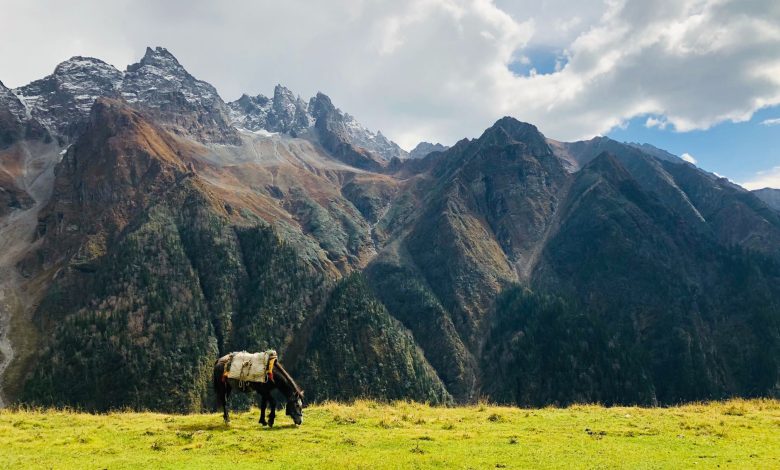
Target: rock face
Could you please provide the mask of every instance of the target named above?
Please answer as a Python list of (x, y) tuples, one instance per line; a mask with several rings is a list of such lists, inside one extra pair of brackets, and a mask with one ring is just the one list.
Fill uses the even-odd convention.
[(163, 122), (176, 133), (192, 135), (205, 142), (237, 144), (239, 141), (237, 132), (230, 124), (228, 108), (212, 85), (194, 78), (180, 65), (177, 59), (164, 48), (158, 47), (154, 49), (147, 48), (146, 53), (140, 62), (128, 66), (121, 88), (121, 95), (130, 104), (141, 104), (145, 109), (153, 111), (156, 118)]
[(439, 143), (434, 144), (427, 142), (420, 142), (413, 150), (409, 152), (409, 158), (416, 159), (420, 159), (425, 157), (429, 154), (433, 152), (442, 152), (450, 148)]
[(16, 94), (0, 82), (0, 218), (16, 210), (25, 210), (31, 208), (35, 202), (33, 197), (26, 191), (27, 181), (31, 181), (39, 170), (33, 163), (25, 151), (26, 142), (51, 142), (51, 136), (41, 123), (35, 118), (31, 114)]
[(132, 105), (155, 111), (156, 117), (175, 132), (187, 133), (203, 141), (226, 143), (238, 143), (236, 130), (230, 126), (227, 107), (212, 85), (192, 77), (166, 49), (158, 47), (154, 49), (148, 48), (140, 62), (129, 66), (124, 73), (98, 59), (83, 57), (74, 57), (58, 65), (53, 74), (14, 91), (28, 109), (31, 116), (41, 123), (63, 142), (69, 142), (81, 132), (94, 102), (99, 97), (123, 98)]
[(272, 98), (246, 96), (226, 105), (211, 85), (193, 78), (169, 52), (157, 47), (123, 73), (95, 59), (72, 59), (48, 77), (13, 92), (0, 85), (0, 246), (0, 288), (28, 296), (14, 312), (14, 345), (15, 359), (5, 371), (4, 396), (23, 403), (74, 406), (94, 410), (134, 407), (183, 412), (210, 408), (209, 376), (214, 359), (227, 351), (276, 348), (310, 399), (407, 398), (438, 403), (471, 402), (483, 396), (502, 403), (538, 406), (582, 402), (662, 404), (736, 396), (780, 396), (780, 212), (769, 207), (773, 192), (752, 193), (651, 146), (619, 143), (603, 137), (569, 144), (546, 138), (534, 126), (505, 116), (474, 140), (464, 139), (449, 148), (420, 144), (408, 159), (380, 134), (369, 133), (321, 93), (307, 102), (278, 85)]
[(766, 203), (770, 207), (774, 208), (776, 210), (780, 211), (780, 190), (771, 188), (766, 188), (762, 189), (753, 191), (753, 194)]
[(270, 132), (279, 132), (288, 134), (292, 136), (297, 136), (313, 125), (314, 119), (308, 112), (308, 104), (299, 97), (295, 97), (291, 91), (281, 85), (277, 85), (274, 90), (274, 97), (270, 99), (262, 95), (254, 97), (244, 95), (236, 101), (229, 104), (233, 121), (240, 127), (254, 131), (264, 130)]
[(374, 154), (360, 147), (355, 146), (351, 141), (348, 123), (344, 116), (332, 103), (329, 97), (319, 92), (308, 104), (315, 121), (315, 128), (318, 134), (319, 140), (323, 147), (338, 159), (351, 166), (366, 170), (379, 171), (382, 167), (384, 162)]
[[(256, 132), (261, 131), (287, 134), (294, 137), (304, 135), (307, 130), (313, 129), (326, 144), (334, 148), (340, 146), (353, 146), (358, 153), (371, 153), (370, 159), (381, 161), (389, 161), (395, 158), (407, 158), (407, 153), (396, 144), (388, 139), (379, 132), (375, 133), (365, 128), (351, 115), (344, 113), (333, 105), (329, 97), (321, 93), (311, 99), (308, 103), (297, 97), (287, 88), (277, 84), (274, 90), (273, 98), (268, 98), (262, 95), (252, 97), (245, 95), (229, 104), (232, 120), (239, 127)], [(339, 141), (339, 145), (330, 143), (335, 139)], [(324, 120), (318, 126), (317, 122), (320, 119)]]
[(70, 140), (80, 132), (94, 102), (100, 96), (117, 96), (122, 85), (123, 73), (112, 66), (98, 59), (76, 56), (58, 65), (53, 74), (15, 90), (16, 95), (20, 98), (32, 117), (36, 119), (60, 139), (64, 141)]

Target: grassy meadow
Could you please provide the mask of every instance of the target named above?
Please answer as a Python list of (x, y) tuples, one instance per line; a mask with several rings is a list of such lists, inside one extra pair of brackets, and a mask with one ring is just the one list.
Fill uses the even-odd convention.
[(668, 408), (577, 406), (566, 408), (524, 409), (483, 405), (447, 408), (408, 403), (381, 404), (367, 401), (345, 404), (327, 403), (306, 408), (302, 427), (295, 428), (282, 411), (273, 430), (258, 426), (258, 410), (232, 414), (232, 424), (226, 428), (218, 414), (182, 415), (124, 412), (97, 415), (57, 410), (0, 410), (0, 468), (108, 469), (139, 468), (235, 469), (246, 468), (476, 468), (780, 468), (780, 400), (733, 400)]

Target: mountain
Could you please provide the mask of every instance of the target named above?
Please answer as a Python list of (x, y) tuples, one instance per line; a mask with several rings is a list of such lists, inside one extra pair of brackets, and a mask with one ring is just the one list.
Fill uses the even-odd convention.
[(169, 129), (178, 134), (192, 135), (199, 141), (229, 144), (239, 143), (238, 132), (230, 125), (229, 110), (213, 86), (190, 75), (172, 54), (163, 48), (158, 47), (154, 49), (148, 48), (140, 62), (128, 66), (121, 85), (121, 96), (127, 103), (141, 105), (145, 111), (164, 123)]
[(763, 201), (769, 206), (779, 211), (780, 211), (780, 190), (771, 188), (763, 188), (765, 189), (755, 190), (753, 192), (754, 195)]
[(306, 130), (314, 124), (314, 119), (308, 112), (308, 104), (300, 98), (296, 98), (290, 90), (278, 84), (274, 90), (274, 94), (272, 100), (260, 94), (255, 97), (250, 97), (244, 94), (236, 101), (229, 103), (233, 120), (240, 127), (254, 131), (264, 130), (270, 132), (279, 132), (296, 136)]
[(482, 397), (501, 403), (534, 406), (580, 402), (663, 404), (737, 396), (780, 396), (780, 215), (759, 196), (652, 146), (620, 143), (604, 137), (570, 143), (548, 139), (534, 126), (505, 116), (475, 139), (463, 139), (450, 148), (421, 144), (408, 156), (380, 133), (368, 132), (322, 93), (306, 101), (279, 85), (271, 98), (247, 95), (226, 104), (211, 85), (192, 76), (165, 48), (151, 49), (123, 73), (96, 59), (74, 58), (60, 65), (51, 76), (12, 91), (0, 85), (0, 295), (0, 372), (3, 398), (21, 403), (103, 410), (127, 407), (184, 412), (210, 408), (209, 370), (219, 353), (275, 348), (312, 401), (355, 398), (412, 399), (435, 403), (472, 402)]
[(434, 144), (427, 142), (419, 142), (413, 150), (409, 152), (409, 158), (413, 158), (418, 159), (426, 157), (429, 154), (433, 152), (442, 152), (450, 148), (439, 143)]
[(36, 119), (48, 129), (51, 133), (62, 141), (68, 141), (80, 132), (85, 121), (96, 98), (100, 96), (114, 96), (119, 95), (124, 74), (112, 66), (98, 59), (77, 56), (60, 63), (51, 75), (14, 90), (31, 117)]
[(354, 147), (357, 152), (368, 152), (372, 154), (370, 158), (377, 159), (382, 163), (397, 158), (407, 158), (408, 154), (396, 144), (388, 139), (379, 132), (375, 133), (365, 128), (352, 116), (334, 107), (328, 97), (320, 93), (306, 102), (281, 85), (276, 85), (272, 99), (261, 95), (251, 97), (245, 94), (229, 105), (233, 122), (236, 126), (255, 132), (283, 133), (295, 137), (302, 136), (311, 130), (322, 132), (319, 136), (328, 142), (332, 133), (337, 133), (339, 141), (344, 145)]

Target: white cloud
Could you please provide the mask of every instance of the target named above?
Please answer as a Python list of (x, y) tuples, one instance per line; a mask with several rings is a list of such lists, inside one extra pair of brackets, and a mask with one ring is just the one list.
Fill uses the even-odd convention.
[[(475, 136), (501, 116), (510, 115), (535, 124), (550, 137), (569, 140), (603, 134), (637, 116), (649, 115), (646, 125), (683, 131), (706, 128), (724, 120), (743, 121), (760, 108), (780, 103), (780, 4), (775, 0), (589, 0), (575, 3), (563, 0), (401, 0), (382, 2), (363, 0), (333, 0), (318, 2), (281, 2), (274, 0), (236, 0), (230, 3), (207, 0), (118, 0), (114, 2), (83, 0), (76, 2), (5, 0), (4, 16), (11, 19), (0, 28), (0, 81), (17, 86), (51, 72), (56, 63), (72, 55), (93, 55), (121, 67), (138, 59), (147, 45), (161, 45), (170, 49), (193, 74), (214, 84), (228, 101), (243, 93), (270, 93), (275, 83), (283, 83), (306, 98), (320, 90), (372, 129), (379, 129), (408, 148), (421, 139), (451, 143), (465, 136)], [(507, 67), (519, 58), (534, 59), (523, 51), (539, 46), (562, 51), (567, 61), (550, 73), (516, 76)]]
[(652, 117), (648, 117), (645, 123), (645, 127), (649, 128), (653, 128), (655, 127), (664, 130), (668, 126), (668, 122), (662, 117), (661, 118), (657, 118), (650, 116)]
[(780, 189), (780, 166), (776, 166), (776, 167), (763, 171), (757, 173), (753, 179), (742, 184), (744, 188), (752, 190), (766, 188), (773, 188)]
[(697, 160), (690, 154), (686, 152), (687, 153), (683, 153), (680, 158), (685, 161), (692, 164), (697, 164)]
[(761, 122), (762, 125), (769, 126), (780, 125), (780, 118), (773, 118), (771, 119), (766, 119)]

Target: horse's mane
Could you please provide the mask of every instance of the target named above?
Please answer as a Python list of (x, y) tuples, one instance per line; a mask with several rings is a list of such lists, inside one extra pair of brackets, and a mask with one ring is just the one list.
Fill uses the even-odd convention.
[(284, 378), (293, 388), (296, 393), (299, 397), (303, 397), (303, 391), (297, 384), (287, 371), (284, 368), (279, 361), (275, 361), (275, 365), (279, 370), (281, 374)]

